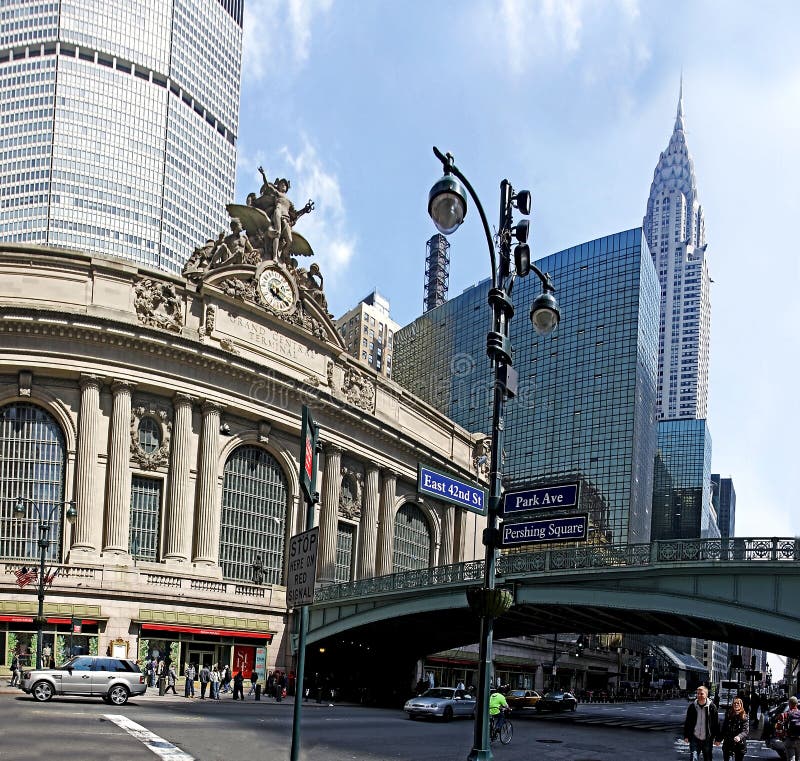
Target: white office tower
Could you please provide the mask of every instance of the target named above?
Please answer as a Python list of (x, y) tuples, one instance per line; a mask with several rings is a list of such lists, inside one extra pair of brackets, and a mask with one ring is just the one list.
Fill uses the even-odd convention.
[(227, 229), (225, 205), (233, 200), (239, 110), (243, 0), (1, 0), (0, 15), (0, 240), (58, 246), (114, 255), (177, 274), (195, 246)]
[(655, 170), (643, 224), (643, 229), (655, 263), (661, 286), (661, 297), (657, 391), (657, 420), (668, 420), (707, 417), (710, 329), (710, 278), (707, 264), (704, 219), (698, 196), (693, 164), (686, 142), (681, 85), (676, 121), (667, 149), (661, 154)]

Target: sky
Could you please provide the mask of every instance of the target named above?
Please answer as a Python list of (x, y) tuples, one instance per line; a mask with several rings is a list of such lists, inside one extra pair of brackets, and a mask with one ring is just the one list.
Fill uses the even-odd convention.
[[(534, 258), (641, 224), (655, 165), (672, 132), (682, 75), (687, 139), (705, 215), (712, 288), (712, 317), (709, 425), (713, 442), (712, 470), (734, 480), (737, 536), (800, 536), (800, 510), (795, 503), (800, 405), (797, 398), (800, 261), (790, 227), (800, 221), (800, 4), (793, 2), (740, 3), (672, 0), (436, 0), (246, 0), (236, 199), (260, 188), (259, 165), (271, 176), (291, 179), (290, 196), (298, 207), (311, 197), (316, 207), (296, 227), (310, 242), (322, 271), (330, 311), (338, 317), (375, 289), (390, 300), (392, 319), (405, 326), (422, 312), (425, 244), (435, 230), (427, 214), (427, 192), (443, 171), (431, 147), (450, 152), (481, 198), (491, 225), (497, 225), (500, 180), (533, 191), (531, 244)], [(477, 214), (471, 209), (463, 226), (451, 237), (450, 296), (489, 276), (488, 252)]]

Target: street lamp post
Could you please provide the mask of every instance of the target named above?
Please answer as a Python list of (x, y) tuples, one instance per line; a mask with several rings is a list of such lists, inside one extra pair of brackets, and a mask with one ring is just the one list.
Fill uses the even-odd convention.
[[(492, 363), (494, 378), (490, 472), (490, 492), (483, 541), (486, 550), (483, 587), (468, 594), (469, 605), (480, 617), (479, 682), (473, 745), (467, 761), (489, 761), (492, 757), (489, 739), (489, 700), (494, 618), (507, 611), (512, 602), (510, 592), (495, 588), (496, 553), (501, 543), (498, 521), (502, 498), (502, 458), (505, 423), (504, 416), (505, 401), (517, 393), (517, 373), (513, 368), (509, 326), (514, 310), (510, 297), (515, 277), (525, 277), (532, 269), (542, 282), (542, 291), (531, 305), (530, 316), (535, 330), (542, 336), (553, 331), (558, 325), (560, 314), (550, 277), (531, 263), (528, 243), (529, 222), (525, 220), (513, 226), (513, 208), (527, 217), (531, 209), (530, 191), (515, 192), (507, 179), (500, 183), (500, 217), (496, 247), (481, 203), (470, 183), (455, 165), (452, 154), (443, 154), (434, 146), (433, 151), (442, 164), (444, 175), (433, 186), (429, 194), (428, 212), (438, 230), (444, 235), (452, 234), (464, 220), (467, 210), (467, 192), (475, 204), (481, 219), (489, 251), (492, 279), (488, 300), (492, 310), (492, 325), (487, 337), (487, 353)], [(514, 272), (511, 267), (511, 239), (518, 241), (514, 251)]]
[(38, 520), (39, 537), (38, 541), (39, 551), (38, 598), (38, 610), (36, 619), (37, 627), (37, 638), (36, 669), (42, 669), (42, 662), (44, 613), (45, 581), (45, 568), (46, 554), (49, 543), (49, 534), (53, 517), (59, 507), (63, 505), (69, 505), (65, 515), (69, 521), (73, 521), (77, 515), (74, 502), (53, 502), (45, 513), (37, 502), (31, 499), (18, 496), (15, 503), (14, 512), (19, 516), (23, 516), (26, 512), (26, 506), (31, 505), (34, 509)]

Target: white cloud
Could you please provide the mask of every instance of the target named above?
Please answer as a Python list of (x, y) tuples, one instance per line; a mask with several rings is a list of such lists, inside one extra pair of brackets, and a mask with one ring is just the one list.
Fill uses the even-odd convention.
[[(248, 189), (256, 190), (260, 183), (257, 166), (263, 166), (269, 178), (287, 175), (292, 184), (289, 196), (298, 209), (310, 199), (314, 201), (315, 209), (300, 219), (296, 228), (308, 241), (315, 253), (314, 259), (319, 265), (325, 278), (325, 288), (328, 293), (346, 270), (354, 254), (356, 241), (354, 237), (348, 230), (346, 210), (338, 177), (321, 160), (315, 147), (308, 138), (303, 138), (301, 151), (295, 152), (285, 146), (276, 152), (268, 155), (262, 151), (247, 156), (239, 154), (239, 174), (253, 180), (244, 183)], [(300, 261), (301, 266), (308, 266), (308, 262)]]
[[(502, 0), (499, 4), (483, 5), (474, 20), (473, 29), (483, 40), (497, 28), (501, 29), (502, 64), (509, 67), (512, 73), (517, 76), (529, 72), (533, 66), (544, 62), (558, 66), (569, 62), (583, 54), (591, 55), (596, 71), (601, 72), (614, 59), (624, 58), (636, 61), (646, 60), (649, 54), (637, 34), (628, 35), (626, 30), (635, 28), (639, 20), (638, 0), (617, 0), (613, 4), (593, 0)], [(492, 47), (492, 54), (496, 55), (496, 42)]]
[(243, 31), (243, 71), (255, 81), (269, 76), (280, 70), (284, 75), (287, 69), (296, 68), (308, 59), (311, 45), (312, 29), (317, 19), (331, 9), (334, 0), (254, 0), (248, 0), (245, 4)]

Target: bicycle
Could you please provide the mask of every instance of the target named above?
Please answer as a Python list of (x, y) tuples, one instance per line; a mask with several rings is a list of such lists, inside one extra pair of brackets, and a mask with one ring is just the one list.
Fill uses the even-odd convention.
[(506, 745), (511, 742), (513, 735), (513, 726), (508, 717), (508, 712), (503, 712), (491, 718), (490, 743), (499, 738), (501, 744)]

